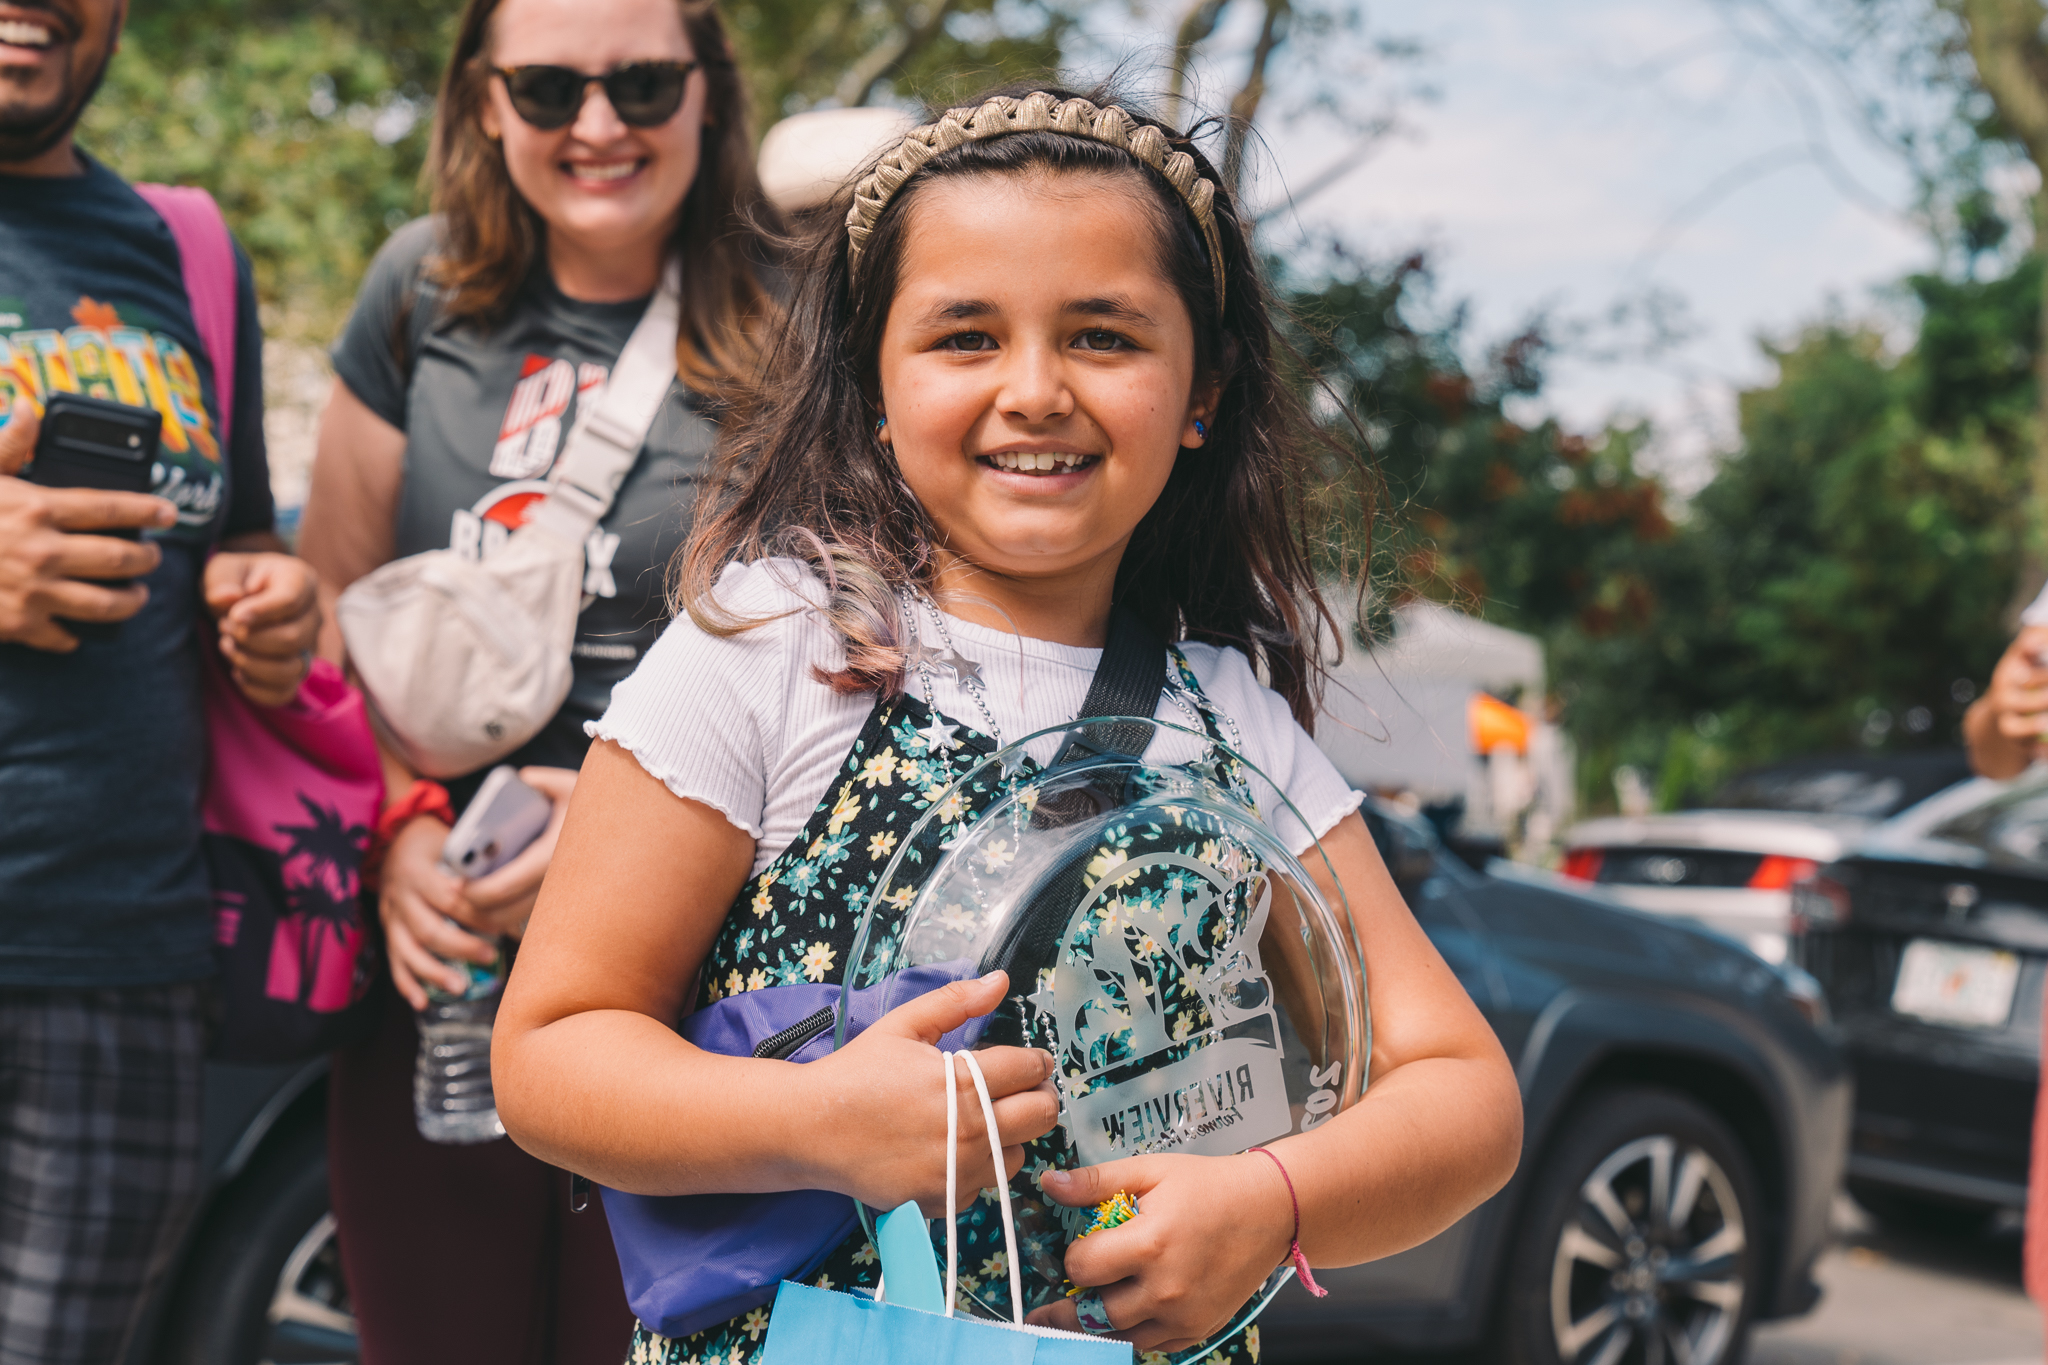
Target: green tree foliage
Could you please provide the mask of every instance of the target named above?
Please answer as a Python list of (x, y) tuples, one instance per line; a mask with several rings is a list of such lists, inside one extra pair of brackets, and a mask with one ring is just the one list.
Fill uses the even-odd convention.
[(2038, 260), (1994, 280), (1913, 276), (1900, 289), (1921, 324), (1912, 349), (1894, 356), (1873, 326), (1832, 319), (1770, 350), (1777, 378), (1740, 396), (1740, 444), (1688, 504), (1668, 512), (1664, 486), (1636, 464), (1648, 431), (1616, 427), (1588, 441), (1547, 422), (1527, 429), (1508, 420), (1503, 405), (1541, 390), (1544, 331), (1532, 326), (1468, 369), (1462, 316), (1454, 311), (1430, 324), (1427, 267), (1417, 258), (1386, 267), (1337, 255), (1320, 279), (1295, 283), (1290, 302), (1310, 324), (1298, 339), (1309, 365), (1358, 413), (1387, 497), (1371, 559), (1379, 603), (1425, 594), (1545, 638), (1565, 722), (1579, 746), (1588, 804), (1610, 804), (1607, 776), (1619, 762), (1647, 769), (1667, 805), (1700, 795), (1737, 768), (1804, 752), (1953, 742), (1962, 709), (2006, 642), (2005, 611), (2025, 543), (2033, 410), (2033, 339), (2042, 285)]
[(132, 12), (119, 54), (81, 127), (80, 142), (129, 178), (201, 185), (215, 195), (255, 266), (270, 330), (322, 342), (332, 337), (375, 250), (391, 229), (422, 210), (419, 174), (425, 156), (430, 103), (454, 9), (377, 0), (310, 4), (263, 0), (168, 0)]
[(1078, 0), (899, 0), (741, 0), (722, 7), (752, 84), (760, 130), (786, 115), (826, 104), (855, 105), (886, 102), (909, 95), (942, 103), (997, 80), (1057, 69), (1083, 10)]
[(1339, 503), (1332, 547), (1371, 544), (1371, 577), (1383, 606), (1418, 593), (1481, 613), (1512, 627), (1545, 634), (1572, 625), (1598, 635), (1647, 623), (1655, 600), (1643, 574), (1674, 533), (1660, 484), (1635, 468), (1646, 431), (1618, 428), (1592, 440), (1569, 434), (1552, 421), (1525, 428), (1506, 416), (1512, 400), (1540, 393), (1549, 341), (1535, 323), (1493, 349), (1481, 365), (1469, 368), (1463, 358), (1465, 322), (1461, 309), (1433, 318), (1429, 270), (1419, 255), (1386, 268), (1334, 250), (1320, 279), (1294, 281), (1287, 303), (1302, 323), (1295, 339), (1310, 372), (1360, 425), (1337, 420), (1332, 434), (1362, 449), (1382, 493), (1371, 529), (1346, 522)]
[[(1874, 329), (1838, 321), (1817, 324), (1772, 353), (1779, 376), (1740, 397), (1741, 445), (1693, 501), (1682, 527), (1683, 553), (1657, 581), (1661, 605), (1655, 621), (1617, 648), (1619, 669), (1589, 671), (1583, 731), (1640, 761), (1654, 759), (1657, 736), (1691, 728), (1706, 743), (1702, 783), (1728, 768), (1788, 754), (1854, 746), (1952, 743), (1974, 679), (1984, 678), (2008, 636), (2004, 615), (2026, 538), (2033, 386), (2029, 370), (2042, 276), (2032, 261), (2008, 277), (1980, 282), (1916, 276), (1905, 283), (1923, 318), (1918, 340), (1904, 356), (1891, 357)], [(1634, 676), (1645, 682), (1625, 721), (1614, 711)], [(1574, 652), (1561, 640), (1559, 663), (1569, 668)]]

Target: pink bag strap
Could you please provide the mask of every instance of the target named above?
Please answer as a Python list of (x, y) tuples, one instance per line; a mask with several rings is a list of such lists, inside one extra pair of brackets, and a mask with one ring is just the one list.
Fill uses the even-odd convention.
[(234, 403), (238, 317), (238, 283), (233, 241), (217, 204), (202, 188), (138, 183), (133, 188), (165, 220), (179, 249), (183, 279), (199, 338), (212, 363), (221, 447), (227, 448)]

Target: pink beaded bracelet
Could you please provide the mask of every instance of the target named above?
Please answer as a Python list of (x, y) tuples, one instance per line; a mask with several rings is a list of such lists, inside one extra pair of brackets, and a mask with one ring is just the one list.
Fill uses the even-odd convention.
[(1301, 1281), (1311, 1294), (1318, 1298), (1327, 1296), (1328, 1291), (1320, 1287), (1315, 1281), (1299, 1244), (1300, 1212), (1297, 1194), (1284, 1165), (1274, 1153), (1262, 1146), (1252, 1146), (1248, 1151), (1259, 1152), (1271, 1159), (1281, 1174), (1288, 1188), (1294, 1214), (1294, 1227), (1290, 1245), (1291, 1259)]

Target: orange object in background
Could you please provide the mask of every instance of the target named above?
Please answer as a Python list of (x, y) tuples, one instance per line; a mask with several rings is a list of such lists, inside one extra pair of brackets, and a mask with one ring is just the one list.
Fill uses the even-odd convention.
[(1796, 882), (1816, 872), (1819, 864), (1808, 859), (1776, 854), (1763, 857), (1747, 885), (1750, 890), (1787, 890)]
[(1472, 749), (1477, 755), (1488, 755), (1504, 745), (1510, 748), (1519, 756), (1527, 758), (1531, 734), (1537, 721), (1527, 713), (1482, 692), (1474, 694), (1468, 705), (1468, 724)]

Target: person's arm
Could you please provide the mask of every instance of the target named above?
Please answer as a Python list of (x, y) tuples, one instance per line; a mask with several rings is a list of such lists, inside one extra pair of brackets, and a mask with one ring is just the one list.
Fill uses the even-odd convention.
[[(1313, 1130), (1266, 1144), (1284, 1166), (1299, 1202), (1301, 1250), (1314, 1265), (1355, 1265), (1412, 1247), (1441, 1231), (1506, 1184), (1519, 1159), (1522, 1117), (1517, 1079), (1492, 1030), (1408, 910), (1387, 874), (1361, 816), (1352, 813), (1321, 841), (1347, 896), (1370, 982), (1373, 1021), (1370, 1084), (1359, 1104)], [(1232, 1157), (1150, 1156), (1045, 1177), (1042, 1188), (1062, 1205), (1087, 1206), (1127, 1189), (1140, 1203), (1140, 1217), (1068, 1247), (1065, 1268), (1075, 1284), (1098, 1288), (1110, 1319), (1139, 1350), (1181, 1349), (1218, 1331), (1287, 1255), (1295, 1208), (1285, 1181), (1268, 1157), (1252, 1152)], [(1074, 1305), (1064, 1301), (1033, 1313), (1033, 1322), (1077, 1329)]]
[(293, 556), (275, 533), (261, 530), (226, 539), (205, 566), (202, 591), (208, 610), (217, 622), (219, 646), (237, 686), (258, 705), (277, 706), (291, 702), (308, 674), (322, 619), (315, 574), (304, 561)]
[(299, 532), (299, 553), (319, 575), (321, 605), (326, 619), (319, 640), (320, 654), (340, 663), (345, 652), (334, 610), (335, 600), (349, 585), (394, 558), (395, 526), (403, 480), (407, 435), (371, 410), (342, 380), (334, 381), (319, 427), (309, 490)]
[[(554, 802), (555, 812), (541, 838), (505, 866), (474, 882), (451, 876), (439, 864), (450, 826), (436, 815), (419, 815), (394, 831), (381, 868), (380, 905), (395, 986), (416, 1010), (427, 1005), (426, 982), (457, 992), (465, 987), (464, 975), (448, 960), (493, 961), (498, 950), (487, 936), (520, 934), (550, 860), (576, 778), (573, 770), (529, 766), (520, 775)], [(345, 654), (334, 605), (343, 589), (393, 559), (407, 438), (337, 379), (322, 417), (308, 499), (300, 529), (300, 554), (317, 569), (326, 623), (319, 644), (321, 654), (340, 662)], [(401, 798), (419, 777), (401, 757), (380, 743), (390, 800)]]
[(219, 548), (205, 566), (201, 595), (218, 625), (219, 648), (239, 689), (256, 704), (274, 706), (289, 703), (308, 674), (320, 621), (315, 577), (307, 565), (294, 557), (274, 529), (275, 515), (263, 421), (263, 340), (251, 266), (246, 255), (237, 246), (237, 324), (234, 405), (226, 454), (228, 501)]
[[(616, 1189), (651, 1194), (833, 1189), (887, 1209), (914, 1198), (934, 1217), (945, 1207), (945, 1096), (937, 1040), (941, 1034), (995, 1008), (1008, 989), (1002, 976), (951, 984), (892, 1011), (844, 1048), (808, 1064), (716, 1055), (691, 1045), (673, 1029), (697, 973), (751, 869), (755, 841), (711, 807), (676, 795), (609, 740), (595, 743), (582, 771), (562, 838), (494, 1025), (492, 1071), (498, 1111), (514, 1141), (534, 1155)], [(1022, 1166), (1022, 1144), (1051, 1130), (1057, 1114), (1049, 1054), (1025, 1048), (991, 1048), (981, 1053), (1011, 1174)], [(959, 1150), (961, 1208), (995, 1179), (972, 1087), (962, 1068)]]
[(1964, 734), (1973, 768), (1982, 776), (2002, 779), (2016, 776), (2040, 756), (2044, 735), (2048, 735), (2048, 667), (2041, 662), (2048, 657), (2048, 626), (2026, 626), (1999, 660), (1983, 696), (1971, 705), (1965, 715)]

